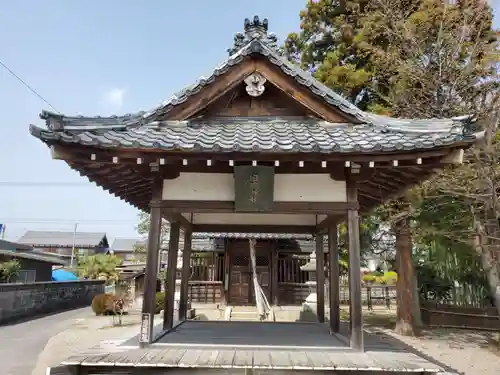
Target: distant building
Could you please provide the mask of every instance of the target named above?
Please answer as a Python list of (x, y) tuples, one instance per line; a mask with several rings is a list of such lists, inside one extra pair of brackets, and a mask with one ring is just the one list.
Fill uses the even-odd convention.
[(17, 242), (24, 245), (29, 245), (36, 251), (46, 252), (60, 255), (62, 257), (68, 259), (71, 257), (72, 248), (74, 243), (76, 255), (80, 256), (91, 255), (101, 253), (107, 253), (109, 250), (109, 245), (105, 232), (100, 232), (96, 233), (92, 232), (76, 232), (76, 236), (72, 231), (27, 231)]
[(146, 246), (146, 241), (141, 239), (125, 238), (116, 238), (111, 246), (111, 250), (113, 254), (123, 259), (124, 262), (132, 262), (136, 261), (136, 251), (137, 247), (142, 246)]
[(25, 245), (8, 241), (0, 240), (0, 263), (1, 263), (15, 259), (21, 264), (21, 270), (15, 280), (11, 280), (11, 282), (27, 283), (34, 282), (47, 282), (52, 280), (52, 270), (54, 265), (64, 266), (67, 263), (59, 257), (49, 255), (35, 251), (32, 247)]

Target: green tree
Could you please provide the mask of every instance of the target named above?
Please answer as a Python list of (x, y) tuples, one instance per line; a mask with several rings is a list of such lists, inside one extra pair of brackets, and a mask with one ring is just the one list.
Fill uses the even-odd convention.
[[(139, 222), (136, 228), (138, 234), (147, 239), (149, 233), (150, 215), (144, 212), (139, 212)], [(160, 240), (161, 248), (164, 248), (166, 244), (168, 244), (170, 230), (170, 226), (168, 221), (162, 220)], [(135, 245), (135, 251), (136, 259), (145, 260), (147, 256), (147, 244), (141, 245)]]
[(19, 262), (20, 261), (14, 260), (7, 261), (2, 263), (0, 263), (0, 282), (2, 282), (6, 283), (10, 282), (18, 276), (21, 269), (21, 266)]
[[(492, 29), (492, 11), (485, 2), (479, 0), (444, 2), (439, 0), (403, 1), (397, 2), (388, 0), (344, 1), (322, 0), (308, 3), (306, 8), (301, 14), (301, 32), (290, 34), (285, 44), (285, 50), (290, 57), (312, 71), (317, 78), (362, 108), (399, 117), (446, 117), (469, 113), (476, 114), (480, 117), (486, 114), (494, 101), (488, 93), (496, 89), (498, 81), (496, 68), (497, 54), (496, 34)], [(398, 278), (398, 332), (405, 334), (413, 334), (413, 289), (409, 284), (412, 278), (412, 225), (421, 208), (414, 200), (420, 193), (410, 192), (405, 196), (379, 209), (377, 216), (389, 223), (396, 238), (397, 262), (405, 277)]]
[(115, 255), (105, 254), (99, 254), (79, 258), (76, 271), (79, 276), (86, 279), (97, 280), (105, 280), (108, 285), (118, 281), (119, 275), (116, 268), (122, 264), (123, 260)]

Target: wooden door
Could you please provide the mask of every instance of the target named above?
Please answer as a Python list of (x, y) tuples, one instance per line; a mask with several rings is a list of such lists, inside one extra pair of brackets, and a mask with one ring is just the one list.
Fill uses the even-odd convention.
[[(231, 252), (231, 274), (229, 300), (230, 305), (255, 305), (255, 297), (251, 264), (249, 250), (249, 245), (248, 240), (241, 240), (232, 240), (229, 245), (227, 250)], [(270, 272), (271, 247), (269, 241), (258, 241), (256, 248), (257, 274), (259, 282), (269, 301), (270, 298), (270, 291), (271, 287)]]

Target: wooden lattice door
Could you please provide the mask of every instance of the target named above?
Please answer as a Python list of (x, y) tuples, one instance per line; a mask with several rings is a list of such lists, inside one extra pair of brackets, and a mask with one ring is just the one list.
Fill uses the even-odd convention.
[[(249, 244), (247, 239), (243, 240), (233, 240), (230, 244), (228, 250), (231, 254), (231, 274), (229, 300), (230, 305), (255, 305), (255, 301), (254, 288), (252, 278), (253, 278), (251, 266)], [(271, 288), (270, 271), (271, 247), (268, 241), (257, 241), (256, 250), (256, 257), (257, 273), (260, 285), (266, 294), (269, 301)]]
[(250, 261), (249, 256), (243, 255), (235, 255), (231, 258), (232, 260), (231, 271), (230, 294), (230, 303), (233, 305), (246, 305), (249, 303), (250, 281), (251, 275), (249, 271), (249, 267)]

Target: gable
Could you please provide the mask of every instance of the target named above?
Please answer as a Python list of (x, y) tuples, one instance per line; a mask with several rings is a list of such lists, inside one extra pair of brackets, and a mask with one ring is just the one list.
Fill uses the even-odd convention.
[[(245, 58), (236, 65), (217, 77), (209, 84), (204, 86), (182, 103), (174, 106), (168, 113), (156, 115), (154, 120), (187, 120), (205, 114), (211, 116), (303, 116), (314, 117), (331, 122), (354, 122), (352, 116), (346, 114), (325, 102), (306, 87), (301, 86), (293, 77), (287, 75), (262, 56), (254, 54)], [(263, 93), (255, 96), (248, 93), (247, 87), (253, 88), (252, 84), (248, 85), (248, 79), (252, 80), (254, 76), (263, 81)]]
[(200, 111), (196, 113), (193, 117), (202, 117), (208, 119), (214, 118), (239, 117), (298, 117), (317, 118), (316, 114), (302, 105), (270, 83), (264, 86), (264, 92), (258, 96), (252, 96), (248, 94), (246, 84), (242, 81), (241, 83), (223, 95), (218, 99), (212, 102)]

